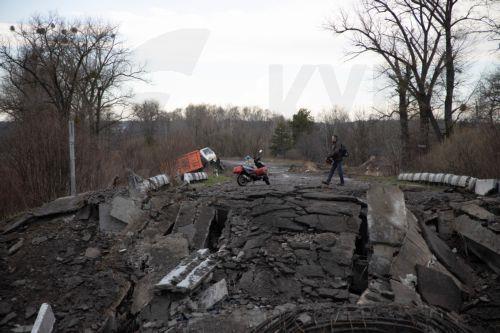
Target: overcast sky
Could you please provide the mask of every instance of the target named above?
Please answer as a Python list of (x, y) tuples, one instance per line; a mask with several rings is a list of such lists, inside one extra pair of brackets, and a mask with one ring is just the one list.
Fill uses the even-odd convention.
[[(325, 23), (337, 15), (340, 7), (351, 8), (353, 0), (336, 1), (330, 0), (299, 1), (287, 0), (254, 0), (250, 1), (220, 0), (205, 1), (185, 0), (156, 1), (152, 0), (116, 0), (58, 1), (54, 0), (34, 1), (20, 1), (0, 0), (0, 30), (7, 31), (9, 25), (24, 20), (34, 13), (46, 14), (50, 11), (57, 11), (60, 15), (68, 17), (94, 16), (120, 25), (120, 30), (129, 47), (137, 50), (136, 54), (138, 61), (148, 63), (150, 83), (133, 84), (138, 100), (150, 97), (158, 98), (167, 110), (185, 106), (190, 103), (205, 103), (258, 106), (290, 116), (299, 107), (309, 108), (315, 114), (336, 104), (342, 105), (352, 112), (363, 110), (369, 111), (374, 106), (384, 109), (387, 101), (386, 94), (378, 92), (384, 83), (373, 79), (372, 70), (379, 58), (373, 56), (364, 56), (348, 62), (344, 52), (350, 47), (343, 37), (335, 36), (324, 28)], [(475, 49), (473, 73), (477, 75), (492, 65), (496, 57), (489, 51), (493, 46), (482, 43)]]

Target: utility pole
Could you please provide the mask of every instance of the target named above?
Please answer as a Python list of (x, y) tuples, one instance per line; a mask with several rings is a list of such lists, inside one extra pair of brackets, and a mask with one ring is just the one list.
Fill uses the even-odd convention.
[(70, 195), (75, 197), (76, 193), (76, 175), (75, 166), (75, 150), (74, 146), (75, 142), (74, 121), (74, 120), (70, 118), (69, 123), (69, 160), (70, 166), (69, 164), (70, 170)]

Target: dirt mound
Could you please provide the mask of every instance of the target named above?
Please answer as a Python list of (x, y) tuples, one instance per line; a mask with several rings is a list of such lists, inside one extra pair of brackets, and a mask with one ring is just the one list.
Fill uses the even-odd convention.
[(296, 165), (297, 164), (292, 164), (288, 170), (288, 172), (297, 173), (303, 173), (314, 172), (318, 172), (319, 170), (315, 162), (307, 161), (302, 164)]
[(386, 176), (395, 175), (396, 171), (393, 164), (388, 160), (390, 159), (380, 156), (373, 155), (365, 162), (356, 168), (359, 170), (357, 171), (363, 174), (369, 176)]

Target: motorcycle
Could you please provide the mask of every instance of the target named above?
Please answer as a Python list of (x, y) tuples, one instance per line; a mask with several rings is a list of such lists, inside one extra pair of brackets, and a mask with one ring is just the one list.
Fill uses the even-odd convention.
[(257, 181), (262, 180), (268, 185), (270, 185), (268, 174), (268, 168), (261, 162), (261, 158), (262, 150), (259, 150), (259, 154), (253, 158), (253, 160), (255, 167), (247, 165), (240, 165), (233, 168), (233, 173), (238, 175), (237, 180), (238, 185), (242, 186), (246, 186), (250, 181)]

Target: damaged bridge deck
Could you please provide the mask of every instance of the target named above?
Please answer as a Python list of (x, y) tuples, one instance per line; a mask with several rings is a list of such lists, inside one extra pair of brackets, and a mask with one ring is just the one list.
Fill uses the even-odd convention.
[(312, 174), (290, 176), (282, 173), (271, 178), (272, 186), (252, 184), (243, 189), (230, 182), (208, 187), (164, 188), (142, 196), (124, 190), (82, 194), (76, 198), (61, 199), (5, 223), (0, 241), (1, 260), (0, 331), (29, 331), (41, 303), (49, 303), (55, 314), (57, 332), (178, 332), (283, 331), (342, 332), (359, 327), (406, 332), (467, 332), (471, 330), (497, 329), (500, 322), (498, 259), (500, 201), (498, 197), (480, 198), (468, 193), (418, 187), (397, 188), (352, 180), (343, 188), (334, 190), (318, 186), (321, 176)]

